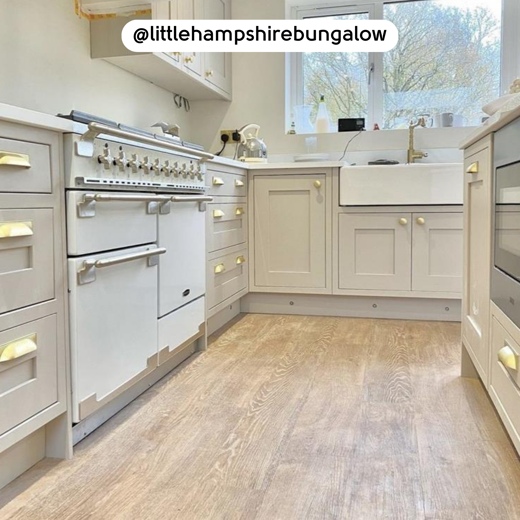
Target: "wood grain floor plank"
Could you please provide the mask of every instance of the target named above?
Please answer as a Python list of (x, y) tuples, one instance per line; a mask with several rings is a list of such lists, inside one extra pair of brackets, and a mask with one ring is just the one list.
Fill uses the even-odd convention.
[(0, 520), (75, 520), (238, 519), (251, 520), (350, 519), (354, 520), (395, 519), (520, 519), (520, 462), (481, 384), (459, 377), (461, 328), (459, 324), (289, 316), (247, 315), (236, 320), (225, 332), (211, 338), (209, 350), (190, 359), (76, 447), (73, 461), (43, 461), (0, 493)]

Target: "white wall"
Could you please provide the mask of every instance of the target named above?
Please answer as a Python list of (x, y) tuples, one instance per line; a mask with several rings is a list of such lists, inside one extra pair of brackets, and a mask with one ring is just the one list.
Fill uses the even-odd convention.
[[(220, 148), (219, 129), (235, 129), (252, 122), (258, 123), (262, 128), (262, 136), (267, 144), (270, 157), (276, 159), (305, 152), (305, 136), (286, 136), (285, 131), (285, 55), (281, 53), (264, 53), (254, 54), (234, 53), (233, 58), (233, 100), (232, 104), (212, 101), (198, 103), (193, 111), (200, 142), (214, 151)], [(407, 131), (365, 132), (353, 141), (349, 149), (353, 151), (396, 151), (396, 153), (370, 154), (370, 158), (389, 157), (404, 161), (408, 142)], [(460, 160), (461, 155), (456, 150), (460, 141), (468, 134), (469, 129), (433, 129), (418, 131), (417, 147), (430, 151), (432, 160)], [(286, 15), (285, 0), (232, 0), (232, 14), (234, 19), (283, 19)], [(351, 134), (327, 134), (318, 137), (318, 152), (331, 152), (333, 157), (339, 156)], [(350, 154), (349, 161), (366, 162), (367, 154)], [(232, 153), (232, 147), (228, 146), (225, 156)]]
[(181, 125), (181, 135), (192, 140), (189, 115), (175, 107), (172, 94), (107, 62), (90, 58), (89, 21), (79, 19), (74, 12), (74, 0), (0, 0), (0, 61), (2, 68), (0, 75), (0, 102), (6, 103), (51, 114), (67, 113), (73, 108), (139, 127), (147, 127), (159, 120), (174, 121)]

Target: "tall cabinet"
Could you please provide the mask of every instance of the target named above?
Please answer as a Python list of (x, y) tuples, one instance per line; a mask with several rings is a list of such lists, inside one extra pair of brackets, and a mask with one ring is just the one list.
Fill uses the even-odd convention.
[(483, 382), (487, 385), (489, 368), (489, 326), (490, 304), (490, 275), (492, 235), (492, 167), (493, 149), (492, 134), (465, 151), (464, 226), (464, 276), (462, 318), (462, 336), (464, 345)]

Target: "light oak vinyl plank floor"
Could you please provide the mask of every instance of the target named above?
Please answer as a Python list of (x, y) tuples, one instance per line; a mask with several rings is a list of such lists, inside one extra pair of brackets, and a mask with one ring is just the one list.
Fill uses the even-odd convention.
[(359, 520), (388, 519), (481, 519), (485, 520), (520, 519), (520, 462), (480, 382), (459, 377), (460, 353), (460, 325), (451, 323), (287, 316), (244, 315), (211, 341), (208, 351), (191, 358), (77, 446), (73, 461), (43, 461), (0, 492), (0, 519), (61, 520), (236, 519), (253, 520), (346, 519)]

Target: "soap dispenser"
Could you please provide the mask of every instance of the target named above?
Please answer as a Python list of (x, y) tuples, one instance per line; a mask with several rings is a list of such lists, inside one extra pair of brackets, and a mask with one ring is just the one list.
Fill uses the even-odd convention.
[(325, 101), (325, 96), (321, 95), (320, 101), (317, 114), (315, 125), (316, 133), (328, 133), (331, 127), (329, 113)]

